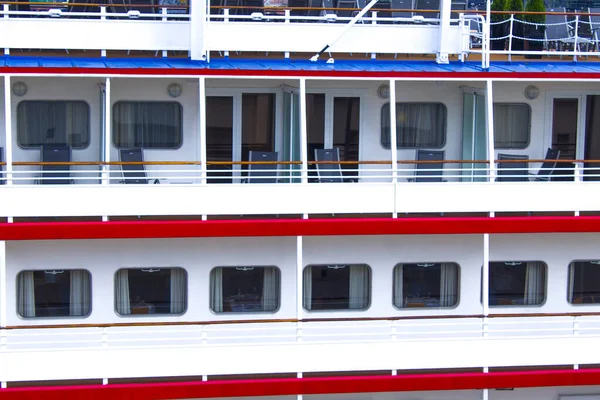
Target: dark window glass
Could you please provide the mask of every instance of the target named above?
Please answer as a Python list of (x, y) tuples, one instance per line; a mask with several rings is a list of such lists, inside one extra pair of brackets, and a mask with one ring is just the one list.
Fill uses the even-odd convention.
[(115, 290), (116, 310), (118, 314), (123, 315), (167, 314), (181, 314), (185, 312), (187, 304), (187, 273), (181, 268), (145, 268), (141, 269), (124, 269), (118, 270), (115, 276)]
[[(275, 94), (242, 94), (242, 161), (249, 161), (249, 151), (257, 151), (270, 152), (274, 151), (275, 102)], [(247, 165), (243, 165), (243, 169), (247, 169)]]
[[(427, 148), (432, 149), (444, 147), (446, 137), (447, 110), (445, 105), (441, 103), (396, 103), (396, 123), (397, 149), (408, 148)], [(383, 105), (381, 115), (381, 143), (383, 147), (388, 149), (391, 147), (390, 136), (390, 105), (388, 103)]]
[(280, 288), (280, 271), (275, 267), (243, 266), (236, 267), (217, 267), (212, 270), (210, 278), (211, 282), (210, 301), (211, 308), (215, 313), (230, 312), (274, 312), (279, 308)]
[(89, 272), (85, 270), (52, 270), (50, 271), (21, 271), (17, 277), (17, 310), (19, 315), (24, 318), (63, 317), (78, 317), (87, 316), (91, 309), (91, 277)]
[(496, 149), (523, 149), (528, 146), (530, 139), (531, 117), (531, 107), (527, 104), (518, 104), (498, 103), (494, 105), (494, 144)]
[(458, 292), (459, 288), (458, 281), (459, 277), (458, 270), (458, 265), (454, 263), (420, 263), (418, 264), (398, 264), (394, 270), (394, 305), (399, 308), (428, 307), (454, 307), (458, 302)]
[(542, 305), (545, 299), (546, 272), (547, 268), (546, 264), (540, 261), (512, 261), (508, 262), (494, 262), (490, 263), (489, 277), (489, 302), (490, 306)]
[(45, 145), (52, 145), (69, 146), (75, 149), (81, 149), (87, 147), (90, 141), (89, 105), (81, 101), (21, 101), (17, 108), (17, 138), (19, 146), (26, 148), (36, 148)]
[(368, 308), (370, 303), (371, 271), (369, 265), (313, 265), (305, 267), (303, 275), (304, 294), (303, 298), (304, 308), (308, 310), (346, 310), (350, 309), (361, 310)]
[(119, 148), (151, 148), (174, 149), (179, 148), (182, 143), (182, 106), (176, 102), (128, 102), (122, 101), (115, 104), (113, 108), (113, 144)]
[(575, 261), (569, 264), (568, 295), (568, 301), (572, 304), (593, 304), (600, 303), (600, 261)]
[[(360, 111), (360, 98), (356, 97), (334, 97), (333, 134), (333, 147), (338, 148), (340, 152), (340, 161), (358, 161), (359, 155), (359, 133)], [(358, 164), (343, 164), (342, 169), (351, 171), (343, 171), (344, 176), (357, 176)]]

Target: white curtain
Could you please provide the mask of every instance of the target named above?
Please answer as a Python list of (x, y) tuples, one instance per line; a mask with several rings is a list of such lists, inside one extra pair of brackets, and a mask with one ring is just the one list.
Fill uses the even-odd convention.
[(404, 308), (403, 279), (403, 266), (404, 265), (400, 264), (395, 267), (394, 280), (394, 305), (399, 308)]
[(278, 303), (278, 282), (279, 284), (278, 275), (278, 270), (273, 267), (265, 267), (264, 270), (263, 286), (262, 301), (262, 307), (263, 311), (273, 311), (277, 309)]
[(35, 300), (34, 279), (34, 275), (33, 271), (24, 271), (20, 273), (20, 278), (18, 282), (18, 311), (21, 316), (25, 318), (32, 318), (36, 316), (35, 309)]
[(183, 313), (185, 309), (186, 295), (186, 275), (184, 270), (180, 268), (172, 268), (170, 275), (170, 313), (175, 314), (179, 314)]
[(212, 293), (211, 302), (212, 308), (214, 312), (223, 312), (223, 268), (215, 268), (212, 272)]
[(70, 293), (69, 316), (84, 316), (89, 313), (91, 304), (91, 295), (90, 274), (84, 270), (70, 270)]
[(359, 265), (352, 265), (350, 268), (349, 291), (349, 309), (363, 309), (367, 307), (369, 298), (369, 270), (367, 267)]
[(181, 120), (181, 108), (177, 103), (167, 102), (118, 102), (114, 108), (115, 130), (115, 142), (122, 147), (172, 147), (178, 145)]
[(530, 125), (530, 109), (528, 105), (522, 104), (494, 104), (494, 140), (496, 148), (522, 148), (527, 145)]
[(130, 300), (129, 287), (128, 270), (122, 269), (117, 272), (116, 277), (115, 287), (116, 297), (116, 308), (118, 313), (122, 315), (127, 315), (131, 314), (131, 305)]
[(440, 307), (451, 307), (455, 305), (457, 301), (458, 280), (457, 273), (457, 268), (455, 264), (449, 263), (441, 263), (440, 288)]
[[(439, 147), (443, 142), (443, 135), (445, 134), (446, 110), (440, 103), (397, 103), (396, 108), (397, 121), (396, 125), (397, 143), (399, 148), (405, 147), (424, 148)], [(382, 121), (389, 121), (389, 108), (387, 118)]]
[(543, 302), (544, 294), (544, 264), (540, 262), (528, 262), (526, 269), (525, 291), (524, 302), (525, 305), (538, 305)]
[(304, 269), (303, 274), (303, 298), (304, 308), (308, 310), (312, 310), (312, 267), (309, 266)]

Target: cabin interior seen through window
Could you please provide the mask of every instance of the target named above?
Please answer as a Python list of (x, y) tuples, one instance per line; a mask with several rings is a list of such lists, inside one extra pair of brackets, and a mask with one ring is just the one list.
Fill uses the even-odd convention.
[(505, 262), (491, 262), (489, 272), (489, 302), (490, 306), (506, 306), (541, 305), (545, 299), (545, 292), (547, 269), (546, 264), (540, 261), (509, 261)]
[[(429, 148), (430, 149), (440, 148), (444, 146), (446, 139), (447, 109), (445, 105), (441, 103), (396, 103), (396, 123), (397, 149)], [(390, 106), (389, 103), (382, 105), (381, 120), (381, 143), (384, 148), (390, 149), (391, 145), (390, 139)]]
[(91, 309), (91, 277), (89, 272), (85, 270), (46, 270), (44, 271), (21, 271), (17, 277), (17, 310), (19, 315), (24, 318), (64, 317), (80, 317), (87, 316)]
[(364, 264), (356, 265), (310, 265), (305, 268), (303, 274), (303, 283), (304, 291), (303, 298), (304, 308), (311, 311), (322, 310), (345, 310), (349, 309), (360, 310), (368, 308), (370, 303), (371, 277), (371, 270), (369, 266)]
[(115, 146), (119, 148), (142, 148), (175, 149), (180, 147), (182, 143), (182, 106), (176, 102), (143, 102), (122, 101), (115, 103), (113, 109), (113, 141)]
[(572, 304), (576, 305), (585, 304), (595, 304), (600, 303), (600, 261), (596, 260), (588, 261), (575, 261), (569, 264), (569, 276), (568, 283), (569, 287), (568, 294), (568, 301)]
[(20, 147), (27, 148), (37, 148), (44, 145), (67, 146), (77, 149), (82, 149), (88, 146), (90, 141), (90, 109), (88, 104), (82, 101), (21, 101), (17, 107), (17, 140)]
[(278, 268), (270, 266), (237, 266), (233, 267), (217, 267), (212, 270), (210, 276), (210, 305), (212, 310), (217, 313), (238, 312), (274, 312), (279, 308), (280, 296), (280, 272)]
[(399, 308), (430, 307), (454, 307), (458, 302), (458, 265), (454, 263), (420, 263), (416, 264), (398, 264), (394, 270), (394, 305)]
[(136, 269), (120, 269), (115, 275), (115, 303), (117, 313), (123, 316), (132, 315), (157, 314), (181, 314), (185, 312), (187, 304), (187, 273), (181, 268), (168, 268), (149, 267)]

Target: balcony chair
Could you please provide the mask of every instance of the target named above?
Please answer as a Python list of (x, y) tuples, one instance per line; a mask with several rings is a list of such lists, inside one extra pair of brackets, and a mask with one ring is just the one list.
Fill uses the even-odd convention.
[[(147, 176), (145, 170), (145, 166), (142, 164), (125, 164), (121, 166), (124, 180), (119, 183), (132, 184), (147, 184), (148, 182)], [(121, 149), (119, 153), (121, 162), (143, 162), (143, 153), (141, 148), (132, 148), (130, 149)], [(159, 183), (158, 178), (153, 183)]]
[[(413, 0), (391, 0), (391, 8), (394, 10), (413, 10)], [(413, 18), (413, 12), (411, 11), (392, 11), (392, 18)], [(404, 24), (408, 23), (407, 21), (398, 22)]]
[[(246, 183), (277, 183), (278, 179), (277, 164), (249, 164), (248, 166)], [(249, 151), (249, 162), (274, 162), (278, 161), (278, 152)]]
[(423, 163), (416, 164), (415, 177), (407, 179), (410, 182), (441, 182), (446, 181), (442, 178), (443, 174), (443, 167), (444, 151), (422, 150), (417, 150), (416, 161), (439, 161), (441, 162)]
[[(335, 9), (358, 9), (358, 0), (337, 0), (335, 3)], [(358, 14), (358, 10), (336, 10), (335, 13), (338, 17), (345, 18), (352, 18)], [(348, 20), (337, 21), (343, 23), (348, 23)]]
[[(467, 10), (467, 5), (466, 1), (458, 0), (452, 0), (451, 5), (451, 19), (458, 19), (460, 13), (465, 13), (463, 12)], [(454, 25), (458, 25), (458, 22), (453, 22), (450, 24)]]
[[(440, 0), (416, 0), (415, 8), (416, 12), (415, 11), (414, 16), (420, 16), (426, 19), (439, 18)], [(420, 12), (417, 10), (438, 10), (438, 13), (426, 12)], [(428, 22), (428, 24), (436, 24), (438, 23), (432, 22)]]
[[(70, 177), (70, 165), (42, 165), (41, 170), (41, 176), (37, 183), (41, 184), (70, 184), (74, 182)], [(41, 162), (71, 162), (71, 148), (66, 145), (45, 145), (41, 147)]]
[[(316, 167), (319, 183), (335, 183), (344, 182), (340, 162), (339, 148), (333, 148), (331, 149), (315, 149), (315, 161), (320, 162), (326, 161), (333, 163), (323, 164), (316, 164)], [(334, 163), (338, 161), (338, 164)]]
[[(294, 8), (323, 8), (323, 0), (288, 0), (288, 6)], [(291, 16), (300, 17), (318, 17), (322, 14), (323, 10), (291, 10), (290, 13)], [(312, 21), (307, 21), (295, 20), (291, 22), (314, 22)]]
[(550, 181), (554, 170), (555, 169), (560, 155), (560, 151), (548, 148), (545, 158), (546, 161), (544, 161), (537, 174), (530, 174), (530, 181)]
[[(528, 167), (528, 162), (529, 157), (526, 155), (498, 154), (498, 168), (496, 182), (503, 182), (528, 181), (529, 174), (527, 169)], [(513, 162), (500, 162), (504, 160), (507, 161), (515, 161)]]
[[(589, 15), (589, 26), (591, 34), (591, 39), (590, 39), (593, 43), (593, 47), (597, 52), (599, 48), (600, 37), (599, 33), (600, 27), (600, 16), (593, 16)], [(587, 10), (591, 13), (600, 13), (600, 8), (590, 8)]]

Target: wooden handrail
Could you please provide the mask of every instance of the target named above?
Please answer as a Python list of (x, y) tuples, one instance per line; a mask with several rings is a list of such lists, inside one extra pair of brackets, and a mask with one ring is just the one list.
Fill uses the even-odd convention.
[[(293, 319), (261, 319), (231, 320), (215, 321), (217, 320), (203, 321), (168, 321), (146, 322), (109, 323), (95, 324), (67, 324), (45, 325), (16, 325), (0, 328), (0, 330), (33, 329), (83, 328), (135, 327), (170, 326), (218, 325), (247, 324), (255, 324), (313, 322), (350, 322), (383, 321), (420, 320), (459, 319), (463, 319), (484, 318), (483, 314), (472, 314), (470, 315), (430, 315), (379, 317), (339, 318), (315, 318)], [(490, 318), (533, 318), (556, 317), (573, 317), (600, 316), (600, 312), (578, 312), (576, 313), (553, 313), (511, 314), (491, 314), (486, 317)]]

